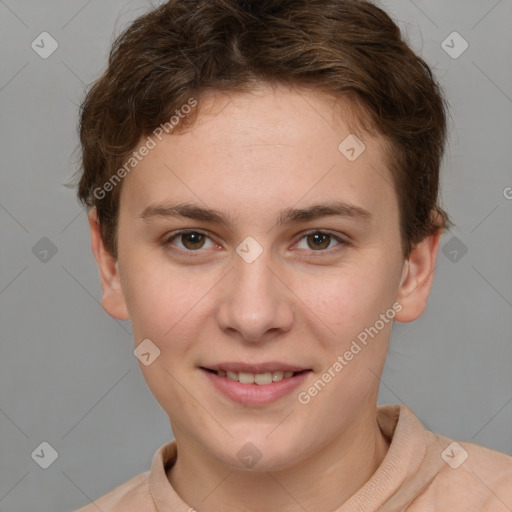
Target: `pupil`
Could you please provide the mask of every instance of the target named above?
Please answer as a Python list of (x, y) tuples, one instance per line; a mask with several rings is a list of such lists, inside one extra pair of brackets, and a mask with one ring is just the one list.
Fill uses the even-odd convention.
[(205, 235), (203, 235), (199, 233), (189, 233), (184, 235), (185, 242), (184, 245), (188, 248), (198, 248), (198, 244), (199, 244), (199, 248), (200, 246), (201, 248), (204, 236)]
[[(313, 244), (315, 249), (322, 248), (324, 248), (329, 245), (329, 237), (330, 235), (320, 233), (316, 233), (312, 235), (310, 235), (310, 239), (312, 237), (314, 241)], [(327, 240), (327, 244), (325, 244), (326, 239)]]

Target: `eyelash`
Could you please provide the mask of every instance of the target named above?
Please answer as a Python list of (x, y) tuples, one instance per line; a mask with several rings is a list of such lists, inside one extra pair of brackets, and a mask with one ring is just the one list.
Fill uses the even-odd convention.
[[(318, 229), (309, 231), (303, 234), (296, 243), (313, 234), (319, 234), (326, 235), (337, 241), (339, 245), (334, 248), (329, 249), (307, 250), (314, 256), (321, 256), (326, 253), (329, 253), (336, 250), (350, 245), (348, 241), (328, 231), (320, 230)], [(166, 247), (172, 246), (173, 241), (183, 235), (194, 233), (203, 235), (211, 240), (211, 237), (204, 231), (196, 229), (189, 229), (185, 230), (179, 230), (163, 240), (162, 245)], [(201, 249), (195, 250), (186, 250), (174, 247), (171, 250), (188, 257), (198, 257), (193, 254), (196, 253), (202, 253)]]

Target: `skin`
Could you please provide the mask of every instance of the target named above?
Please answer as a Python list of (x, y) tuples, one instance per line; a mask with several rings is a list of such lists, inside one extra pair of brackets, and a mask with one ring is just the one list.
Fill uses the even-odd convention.
[[(439, 243), (439, 233), (422, 240), (406, 260), (401, 251), (398, 202), (384, 159), (383, 138), (359, 134), (367, 149), (352, 163), (337, 148), (351, 132), (343, 115), (334, 116), (333, 104), (317, 92), (262, 85), (250, 93), (210, 93), (200, 98), (198, 120), (185, 132), (168, 135), (123, 179), (118, 224), (118, 261), (109, 254), (102, 242), (94, 209), (89, 213), (93, 251), (100, 269), (104, 310), (117, 319), (131, 319), (136, 346), (147, 337), (162, 351), (150, 366), (140, 365), (146, 382), (169, 417), (178, 448), (178, 460), (168, 472), (168, 479), (185, 502), (202, 512), (218, 511), (305, 510), (329, 512), (340, 506), (368, 480), (382, 462), (390, 445), (376, 424), (377, 396), (392, 327), (391, 321), (306, 405), (298, 403), (297, 391), (264, 406), (246, 406), (232, 401), (213, 388), (199, 367), (226, 361), (282, 361), (312, 369), (300, 391), (305, 390), (348, 349), (359, 333), (372, 325), (397, 301), (401, 307), (394, 320), (411, 322), (422, 314), (430, 291)], [(337, 200), (367, 210), (369, 218), (330, 216), (276, 226), (277, 215), (283, 208), (302, 208)], [(215, 222), (159, 215), (141, 219), (141, 214), (149, 205), (186, 202), (225, 212), (233, 220), (230, 227)], [(264, 249), (261, 255), (250, 265), (236, 253), (236, 247), (249, 235)], [(246, 468), (236, 453), (250, 441), (263, 456), (253, 468)], [(169, 237), (179, 229), (197, 229), (207, 234), (201, 247), (201, 238)], [(346, 243), (327, 237), (319, 250), (310, 236), (318, 229), (341, 237)]]

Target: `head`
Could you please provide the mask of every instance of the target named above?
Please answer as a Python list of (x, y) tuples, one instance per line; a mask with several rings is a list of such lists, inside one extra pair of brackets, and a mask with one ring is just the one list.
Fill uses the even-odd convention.
[[(422, 314), (431, 287), (440, 234), (450, 221), (438, 203), (439, 170), (445, 144), (446, 126), (444, 99), (426, 63), (403, 42), (398, 27), (385, 12), (369, 2), (357, 0), (282, 1), (184, 0), (169, 2), (137, 20), (115, 41), (106, 72), (90, 89), (82, 107), (80, 131), (83, 159), (78, 196), (88, 206), (93, 248), (101, 273), (104, 309), (117, 319), (131, 319), (136, 346), (148, 338), (160, 354), (150, 365), (140, 364), (148, 385), (169, 416), (174, 432), (217, 459), (235, 467), (244, 467), (238, 451), (250, 441), (263, 455), (257, 468), (285, 468), (316, 452), (374, 409), (393, 321), (411, 322)], [(266, 404), (236, 402), (211, 386), (211, 369), (226, 361), (258, 365), (279, 361), (306, 370), (296, 391)], [(281, 424), (283, 409), (294, 411), (293, 419)]]

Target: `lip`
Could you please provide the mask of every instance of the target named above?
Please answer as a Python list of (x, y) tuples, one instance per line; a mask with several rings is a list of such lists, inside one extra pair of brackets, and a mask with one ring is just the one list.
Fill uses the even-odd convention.
[[(205, 367), (200, 367), (201, 371), (213, 386), (217, 390), (232, 400), (246, 406), (262, 406), (276, 401), (290, 394), (304, 382), (312, 372), (311, 370), (306, 370), (301, 373), (285, 379), (265, 385), (251, 384), (245, 384), (220, 376), (216, 373), (208, 371)], [(286, 365), (282, 365), (274, 370), (285, 369)], [(246, 368), (254, 368), (254, 365), (245, 365)], [(301, 371), (301, 369), (295, 370), (291, 369), (285, 371)], [(253, 370), (249, 373), (260, 373)], [(239, 370), (244, 365), (238, 365)], [(248, 371), (243, 369), (239, 371)]]
[(271, 361), (254, 364), (249, 364), (241, 362), (225, 362), (217, 364), (207, 365), (202, 365), (202, 368), (210, 369), (217, 371), (221, 370), (226, 371), (231, 371), (253, 373), (253, 374), (283, 370), (284, 371), (289, 371), (298, 372), (311, 369), (308, 368), (277, 361)]

